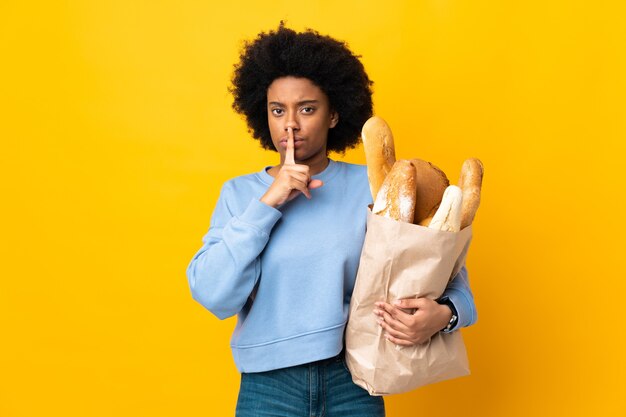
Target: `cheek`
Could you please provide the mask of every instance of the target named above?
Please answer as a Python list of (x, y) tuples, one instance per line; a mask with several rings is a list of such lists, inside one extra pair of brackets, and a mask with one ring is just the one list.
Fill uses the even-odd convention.
[(327, 138), (328, 133), (329, 131), (330, 125), (326, 120), (322, 120), (317, 124), (316, 128), (317, 132), (317, 136), (321, 138)]
[(325, 119), (321, 118), (318, 118), (312, 125), (312, 126), (317, 134), (318, 135), (324, 135), (328, 129), (329, 126)]
[(268, 123), (270, 134), (272, 138), (272, 140), (276, 139), (277, 135), (280, 133), (281, 129), (277, 124), (275, 121), (269, 120)]

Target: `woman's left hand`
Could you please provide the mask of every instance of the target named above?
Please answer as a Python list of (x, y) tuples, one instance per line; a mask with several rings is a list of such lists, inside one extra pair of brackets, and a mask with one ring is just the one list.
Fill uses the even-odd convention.
[[(395, 301), (393, 305), (383, 302), (377, 302), (374, 312), (378, 317), (378, 322), (385, 331), (385, 337), (396, 345), (409, 346), (424, 343), (428, 341), (432, 336), (444, 328), (450, 320), (452, 313), (449, 307), (444, 304), (440, 304), (435, 301), (428, 298), (412, 298)], [(412, 314), (402, 310), (413, 310), (416, 311)]]

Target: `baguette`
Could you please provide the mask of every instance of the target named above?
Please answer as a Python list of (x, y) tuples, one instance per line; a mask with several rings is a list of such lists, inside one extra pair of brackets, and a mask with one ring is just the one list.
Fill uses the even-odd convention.
[(462, 167), (459, 181), (459, 185), (463, 194), (463, 201), (461, 211), (461, 229), (463, 229), (472, 223), (480, 203), (481, 188), (484, 170), (483, 166), (480, 160), (475, 158), (470, 158), (465, 161)]
[(411, 162), (407, 160), (397, 160), (379, 190), (372, 211), (375, 214), (401, 221), (413, 223), (415, 210), (416, 198), (416, 189), (415, 185), (416, 177), (416, 173), (415, 168)]
[(445, 191), (441, 203), (428, 227), (442, 231), (457, 232), (461, 230), (461, 212), (463, 193), (459, 187), (454, 185), (449, 185)]
[(362, 129), (361, 136), (364, 147), (367, 166), (368, 177), (372, 199), (376, 199), (380, 188), (395, 162), (395, 150), (392, 132), (386, 122), (381, 118), (376, 115), (367, 120)]

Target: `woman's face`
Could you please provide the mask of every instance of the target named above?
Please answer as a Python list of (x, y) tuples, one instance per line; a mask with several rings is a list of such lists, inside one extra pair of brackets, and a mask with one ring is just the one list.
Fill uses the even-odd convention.
[(300, 163), (314, 162), (326, 158), (326, 147), (328, 130), (337, 124), (338, 116), (336, 112), (331, 111), (328, 98), (325, 93), (308, 79), (289, 76), (275, 79), (267, 90), (268, 122), (273, 144), (281, 155), (281, 164), (284, 160), (288, 135), (288, 127), (293, 128), (295, 140), (295, 160)]

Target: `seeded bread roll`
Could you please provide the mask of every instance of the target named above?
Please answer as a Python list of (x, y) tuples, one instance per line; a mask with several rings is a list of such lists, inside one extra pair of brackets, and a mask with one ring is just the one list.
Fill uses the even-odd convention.
[(378, 116), (374, 116), (367, 120), (362, 129), (361, 136), (364, 147), (367, 165), (368, 177), (373, 200), (377, 198), (378, 192), (386, 177), (391, 170), (395, 162), (395, 150), (392, 132), (386, 122)]
[(412, 159), (411, 161), (416, 171), (416, 202), (414, 218), (414, 223), (425, 226), (429, 225), (432, 218), (435, 214), (445, 191), (449, 184), (449, 180), (443, 171), (429, 162), (419, 159)]
[(463, 229), (472, 223), (480, 203), (480, 198), (483, 174), (484, 170), (483, 166), (480, 160), (475, 158), (470, 158), (465, 161), (462, 167), (459, 182), (459, 186), (463, 193), (463, 199), (461, 211), (461, 229)]
[(379, 215), (410, 223), (413, 223), (415, 210), (416, 196), (416, 189), (415, 185), (416, 177), (416, 172), (412, 163), (407, 160), (397, 160), (379, 190), (373, 208), (373, 213)]

